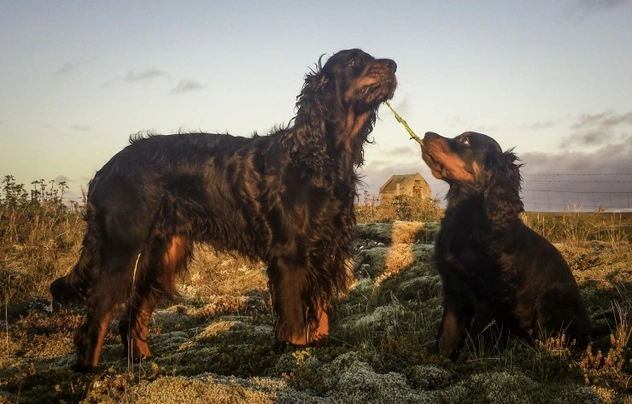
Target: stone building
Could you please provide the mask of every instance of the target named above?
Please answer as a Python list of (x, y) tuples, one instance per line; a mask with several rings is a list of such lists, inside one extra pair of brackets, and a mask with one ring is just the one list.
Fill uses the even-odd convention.
[(394, 197), (401, 195), (416, 198), (431, 198), (431, 191), (429, 186), (425, 179), (418, 173), (413, 174), (394, 175), (380, 187), (379, 194), (381, 203), (392, 201)]

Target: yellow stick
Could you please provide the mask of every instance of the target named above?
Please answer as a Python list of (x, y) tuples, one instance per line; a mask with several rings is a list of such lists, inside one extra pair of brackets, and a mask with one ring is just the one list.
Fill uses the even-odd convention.
[(412, 139), (419, 143), (423, 148), (424, 144), (422, 139), (418, 137), (415, 133), (409, 126), (405, 120), (394, 110), (388, 101), (384, 102), (393, 113), (395, 117), (395, 119), (403, 125), (409, 134), (411, 138)]

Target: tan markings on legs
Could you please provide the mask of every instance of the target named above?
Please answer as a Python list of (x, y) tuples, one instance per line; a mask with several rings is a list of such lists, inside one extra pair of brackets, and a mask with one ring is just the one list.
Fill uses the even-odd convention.
[(438, 342), (440, 354), (445, 357), (449, 357), (461, 344), (464, 333), (465, 333), (459, 320), (453, 311), (451, 310), (445, 312), (443, 318)]
[(329, 321), (327, 309), (325, 305), (321, 304), (318, 308), (317, 317), (317, 321), (314, 328), (310, 330), (309, 337), (309, 345), (314, 346), (322, 346), (327, 344), (329, 337)]
[(288, 342), (297, 347), (305, 347), (309, 345), (308, 334), (307, 326), (306, 326), (300, 331), (296, 331), (289, 335), (287, 339)]
[(132, 334), (131, 332), (132, 340), (130, 346), (130, 354), (134, 359), (147, 358), (153, 357), (147, 342), (149, 335), (149, 322), (154, 308), (157, 302), (151, 301), (143, 301), (142, 305), (137, 316), (136, 323), (133, 327)]
[(170, 244), (164, 258), (165, 266), (165, 270), (163, 274), (163, 285), (170, 291), (175, 291), (176, 276), (185, 263), (188, 253), (188, 248), (187, 241), (183, 238), (179, 236), (174, 236), (171, 240)]
[(297, 347), (304, 347), (308, 346), (306, 333), (302, 333), (299, 335), (300, 334), (293, 335), (288, 338), (288, 342), (294, 346)]
[(104, 315), (99, 324), (99, 332), (98, 339), (96, 343), (91, 364), (94, 368), (98, 367), (101, 351), (104, 344), (104, 340), (108, 330), (109, 325), (114, 313), (114, 310), (110, 310), (106, 315)]

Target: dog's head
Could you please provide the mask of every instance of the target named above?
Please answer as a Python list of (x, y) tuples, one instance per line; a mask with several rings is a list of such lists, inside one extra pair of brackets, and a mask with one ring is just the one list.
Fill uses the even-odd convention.
[(391, 59), (378, 59), (359, 49), (349, 49), (340, 51), (331, 56), (323, 66), (320, 61), (316, 68), (306, 75), (304, 85), (297, 99), (297, 114), (294, 121), (294, 129), (286, 138), (285, 147), (290, 150), (293, 158), (299, 164), (305, 166), (320, 166), (322, 161), (330, 159), (339, 160), (343, 157), (350, 158), (357, 166), (363, 162), (363, 145), (373, 128), (377, 110), (381, 103), (393, 97), (397, 84), (395, 73), (398, 65)]
[(393, 97), (397, 83), (395, 73), (398, 65), (391, 59), (377, 59), (359, 49), (351, 49), (338, 52), (331, 57), (321, 69), (322, 77), (335, 88), (335, 92), (339, 98), (357, 113), (365, 112), (376, 108), (383, 102)]
[(466, 132), (454, 138), (445, 138), (433, 132), (426, 132), (424, 139), (424, 146), (422, 150), (422, 156), (434, 176), (449, 183), (454, 182), (465, 184), (481, 183), (485, 171), (493, 169), (494, 163), (504, 154), (501, 148), (495, 140), (485, 135), (474, 132)]
[(448, 195), (448, 203), (462, 195), (482, 194), (491, 202), (498, 203), (504, 200), (522, 211), (522, 203), (519, 197), (521, 178), (519, 169), (520, 165), (515, 163), (519, 158), (510, 150), (504, 152), (496, 141), (490, 137), (476, 132), (466, 132), (453, 138), (446, 138), (432, 132), (427, 132), (424, 138), (424, 147), (422, 147), (422, 157), (431, 170), (433, 176), (450, 184), (450, 191)]

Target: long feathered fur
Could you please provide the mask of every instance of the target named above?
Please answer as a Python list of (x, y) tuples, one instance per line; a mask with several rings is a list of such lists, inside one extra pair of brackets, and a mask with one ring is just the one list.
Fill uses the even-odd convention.
[(329, 333), (328, 312), (332, 297), (346, 288), (347, 281), (346, 261), (352, 256), (351, 244), (355, 222), (354, 203), (358, 178), (355, 169), (363, 160), (362, 148), (373, 126), (378, 105), (394, 95), (396, 63), (388, 59), (375, 59), (357, 48), (339, 52), (307, 75), (296, 105), (297, 113), (290, 125), (266, 136), (240, 137), (218, 134), (188, 133), (166, 136), (136, 136), (96, 174), (89, 186), (87, 208), (87, 230), (78, 264), (70, 274), (53, 282), (51, 289), (54, 300), (63, 303), (86, 299), (87, 317), (75, 337), (79, 371), (97, 367), (105, 330), (120, 305), (126, 305), (126, 311), (120, 323), (120, 334), (130, 354), (135, 358), (151, 356), (147, 343), (149, 318), (159, 300), (176, 294), (175, 277), (184, 270), (192, 256), (193, 242), (207, 242), (219, 250), (234, 251), (266, 262), (276, 320), (275, 337), (280, 344), (317, 345), (326, 342)]

